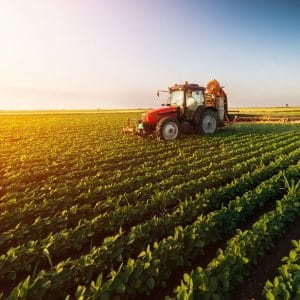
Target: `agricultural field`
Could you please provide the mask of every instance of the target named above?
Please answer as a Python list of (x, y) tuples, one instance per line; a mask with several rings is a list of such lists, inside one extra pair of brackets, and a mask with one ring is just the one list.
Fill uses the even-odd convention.
[(158, 141), (153, 137), (123, 136), (122, 129), (126, 117), (138, 118), (139, 112), (100, 112), (58, 112), (18, 114), (0, 114), (0, 298), (17, 299), (294, 299), (300, 296), (300, 124), (235, 124), (211, 136), (187, 135), (178, 140), (168, 142)]
[(245, 113), (262, 115), (275, 116), (300, 116), (300, 107), (254, 107), (250, 108), (234, 108), (231, 110), (237, 112), (241, 113)]

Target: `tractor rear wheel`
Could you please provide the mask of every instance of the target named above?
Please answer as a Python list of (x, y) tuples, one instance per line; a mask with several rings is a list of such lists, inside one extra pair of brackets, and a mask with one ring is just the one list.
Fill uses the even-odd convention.
[(180, 137), (181, 133), (181, 126), (178, 120), (174, 118), (164, 117), (166, 118), (161, 119), (157, 125), (156, 128), (156, 135), (158, 139), (163, 140), (173, 140)]
[(199, 126), (200, 133), (207, 134), (214, 134), (217, 129), (217, 127), (218, 121), (216, 112), (215, 112), (211, 110), (206, 110), (202, 115), (200, 119)]

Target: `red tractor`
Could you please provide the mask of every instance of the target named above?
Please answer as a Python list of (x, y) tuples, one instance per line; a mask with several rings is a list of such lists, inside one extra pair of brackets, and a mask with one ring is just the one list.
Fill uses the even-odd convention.
[(184, 132), (193, 132), (205, 134), (213, 134), (219, 128), (224, 126), (226, 120), (228, 120), (227, 103), (227, 96), (216, 79), (208, 83), (206, 88), (202, 87), (197, 84), (190, 84), (186, 82), (183, 84), (176, 84), (168, 88), (169, 97), (167, 103), (162, 105), (166, 107), (151, 110), (142, 114), (142, 118), (136, 122), (136, 127), (132, 129), (129, 118), (127, 121), (126, 127), (122, 129), (125, 133), (129, 132), (138, 134), (142, 136), (155, 133), (158, 139), (171, 140), (178, 138)]

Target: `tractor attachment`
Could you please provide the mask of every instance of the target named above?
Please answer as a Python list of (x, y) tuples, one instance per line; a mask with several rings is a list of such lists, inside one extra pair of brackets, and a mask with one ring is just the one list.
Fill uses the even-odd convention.
[(269, 116), (265, 115), (249, 114), (236, 114), (234, 117), (233, 122), (250, 123), (300, 123), (300, 117), (298, 116)]
[(132, 126), (130, 118), (127, 118), (125, 125), (122, 130), (124, 134), (129, 134), (134, 135), (145, 136), (146, 134), (144, 130), (144, 126), (143, 125), (142, 120), (133, 120), (134, 125)]

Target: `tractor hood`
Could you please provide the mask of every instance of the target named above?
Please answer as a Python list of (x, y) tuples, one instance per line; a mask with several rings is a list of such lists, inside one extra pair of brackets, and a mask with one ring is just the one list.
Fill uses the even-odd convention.
[(177, 113), (178, 107), (176, 106), (166, 106), (168, 107), (163, 107), (151, 110), (147, 112), (142, 115), (142, 121), (146, 123), (155, 124), (161, 119), (165, 117), (170, 117), (175, 118), (177, 117)]

